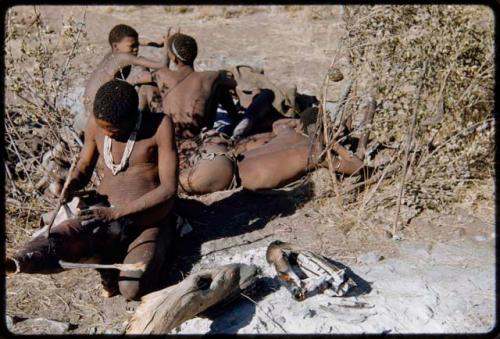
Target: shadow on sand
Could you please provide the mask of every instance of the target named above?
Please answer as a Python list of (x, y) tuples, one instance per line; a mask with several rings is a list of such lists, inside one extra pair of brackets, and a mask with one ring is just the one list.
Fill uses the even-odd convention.
[(170, 276), (172, 280), (182, 279), (178, 271), (189, 272), (192, 267), (201, 257), (201, 244), (212, 240), (236, 236), (262, 229), (274, 218), (287, 216), (293, 214), (313, 197), (313, 182), (307, 181), (301, 185), (289, 191), (272, 191), (254, 192), (243, 190), (237, 191), (225, 198), (206, 205), (198, 200), (190, 199), (179, 199), (175, 209), (177, 214), (188, 219), (193, 228), (192, 232), (176, 241), (175, 256), (175, 266), (172, 270), (177, 271), (178, 278)]

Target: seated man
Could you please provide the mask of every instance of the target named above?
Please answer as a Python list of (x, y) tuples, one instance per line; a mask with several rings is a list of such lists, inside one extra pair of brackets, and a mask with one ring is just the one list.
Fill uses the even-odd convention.
[[(153, 61), (143, 57), (138, 57), (139, 43), (138, 33), (132, 27), (125, 25), (117, 25), (109, 32), (109, 42), (111, 50), (98, 65), (91, 75), (87, 83), (83, 97), (83, 101), (87, 115), (75, 121), (74, 127), (78, 132), (85, 125), (88, 117), (92, 115), (93, 101), (97, 91), (103, 84), (111, 80), (116, 79), (126, 80), (133, 84), (141, 82), (143, 74), (138, 73), (138, 78), (129, 78), (130, 71), (132, 65), (146, 67), (156, 69), (166, 66), (166, 53), (165, 59), (158, 62)], [(142, 43), (148, 46), (160, 47), (165, 45), (157, 42), (142, 40)]]
[(104, 289), (110, 296), (119, 291), (126, 299), (137, 300), (157, 286), (159, 274), (167, 258), (167, 251), (172, 241), (174, 224), (170, 214), (176, 196), (178, 163), (171, 119), (162, 114), (141, 113), (138, 109), (138, 98), (133, 86), (124, 81), (112, 80), (101, 87), (97, 92), (93, 108), (94, 116), (90, 118), (85, 130), (85, 139), (78, 163), (70, 178), (65, 197), (69, 198), (86, 186), (98, 161), (104, 163), (101, 183), (98, 188), (99, 207), (82, 210), (77, 218), (67, 220), (53, 227), (50, 231), (48, 238), (42, 234), (33, 239), (6, 260), (6, 272), (16, 272), (49, 274), (62, 271), (59, 260), (74, 262), (90, 260), (105, 264), (142, 262), (146, 267), (145, 271), (125, 271), (105, 270), (100, 271)]
[[(153, 73), (152, 80), (158, 84), (162, 102), (163, 112), (172, 118), (175, 128), (181, 169), (191, 167), (200, 160), (194, 152), (200, 147), (209, 152), (221, 152), (227, 148), (229, 141), (220, 134), (205, 135), (201, 139), (200, 132), (205, 128), (211, 128), (214, 122), (217, 106), (221, 105), (230, 114), (237, 114), (229, 90), (235, 86), (234, 80), (226, 75), (226, 72), (204, 71), (194, 71), (194, 61), (197, 55), (197, 44), (194, 38), (185, 34), (177, 33), (167, 39), (167, 56), (176, 69), (163, 68)], [(232, 164), (232, 159), (227, 157), (218, 158), (215, 163), (221, 163), (223, 168)], [(214, 181), (215, 186), (210, 186), (210, 190), (219, 190), (225, 187), (218, 187), (219, 181)], [(203, 144), (199, 144), (202, 140)]]
[[(323, 151), (323, 144), (318, 140), (311, 141), (306, 132), (310, 132), (310, 127), (315, 125), (317, 109), (313, 108), (306, 111), (301, 115), (301, 119), (283, 119), (276, 121), (273, 125), (273, 132), (256, 135), (243, 140), (238, 143), (231, 153), (226, 150), (207, 152), (202, 149), (199, 152), (202, 160), (196, 166), (181, 172), (179, 179), (180, 191), (189, 194), (201, 194), (213, 192), (212, 187), (232, 188), (239, 185), (246, 189), (252, 190), (278, 188), (297, 179), (316, 166), (327, 167), (327, 163), (321, 155)], [(363, 166), (363, 161), (337, 142), (332, 149), (335, 153), (333, 160), (333, 166), (336, 172), (344, 173), (349, 175), (358, 173)], [(234, 163), (216, 162), (217, 157), (229, 153), (233, 155)]]
[(211, 128), (215, 119), (216, 110), (219, 103), (223, 105), (225, 110), (232, 114), (237, 114), (229, 90), (235, 87), (234, 79), (227, 76), (226, 72), (206, 71), (194, 71), (194, 63), (198, 49), (195, 39), (185, 34), (177, 33), (169, 38), (166, 45), (168, 58), (174, 64), (175, 70), (171, 70), (167, 68), (162, 68), (152, 74), (152, 80), (157, 83), (162, 99), (163, 112), (171, 117), (174, 123), (176, 136), (182, 139), (189, 139), (199, 134), (203, 127)]

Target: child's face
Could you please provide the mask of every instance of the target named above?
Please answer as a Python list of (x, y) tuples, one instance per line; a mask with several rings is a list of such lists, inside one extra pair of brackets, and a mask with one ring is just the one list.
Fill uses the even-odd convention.
[(124, 37), (120, 42), (116, 42), (112, 44), (113, 53), (114, 52), (118, 52), (132, 54), (137, 56), (139, 47), (139, 43), (137, 38), (132, 37)]
[(131, 131), (132, 125), (127, 120), (120, 124), (112, 124), (103, 120), (95, 119), (96, 123), (102, 130), (103, 134), (113, 139), (118, 140), (128, 137)]

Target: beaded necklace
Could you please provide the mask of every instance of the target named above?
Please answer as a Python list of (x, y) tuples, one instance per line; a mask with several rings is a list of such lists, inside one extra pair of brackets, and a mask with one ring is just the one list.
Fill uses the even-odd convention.
[(111, 148), (112, 139), (106, 135), (104, 138), (103, 155), (105, 164), (111, 171), (113, 175), (115, 175), (124, 169), (127, 163), (133, 148), (136, 140), (137, 134), (141, 126), (142, 118), (142, 112), (139, 110), (138, 119), (134, 128), (128, 139), (122, 158), (119, 164), (114, 164)]

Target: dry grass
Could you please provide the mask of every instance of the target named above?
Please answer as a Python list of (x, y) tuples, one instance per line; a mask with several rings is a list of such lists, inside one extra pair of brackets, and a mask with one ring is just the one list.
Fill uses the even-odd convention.
[[(364, 94), (374, 86), (377, 104), (369, 146), (390, 147), (389, 152), (393, 169), (387, 171), (387, 166), (381, 166), (374, 173), (375, 180), (365, 185), (357, 183), (359, 189), (353, 190), (348, 185), (342, 192), (344, 200), (343, 209), (358, 215), (358, 220), (369, 218), (369, 214), (381, 208), (393, 208), (397, 203), (395, 196), (385, 197), (385, 192), (404, 182), (402, 200), (402, 224), (406, 225), (410, 219), (425, 209), (444, 210), (450, 203), (461, 201), (462, 195), (458, 192), (475, 180), (491, 177), (493, 166), (494, 135), (492, 114), (493, 104), (493, 17), (488, 8), (477, 6), (353, 6), (344, 8), (343, 16), (345, 32), (342, 43), (352, 69), (353, 89), (349, 95), (344, 114), (348, 115), (358, 111)], [(328, 120), (326, 131), (331, 143), (338, 127)], [(402, 170), (407, 164), (408, 170), (406, 181), (402, 178)], [(367, 161), (370, 166), (375, 161), (372, 155)], [(429, 65), (423, 76), (424, 64)], [(421, 89), (420, 98), (417, 94), (420, 85)], [(348, 199), (354, 193), (355, 199)], [(412, 133), (412, 115), (414, 128)]]
[[(333, 177), (325, 170), (313, 174), (320, 197), (313, 204), (328, 212), (324, 217), (345, 234), (361, 233), (367, 230), (373, 231), (373, 225), (390, 224), (393, 220), (404, 161), (404, 155), (412, 114), (416, 112), (416, 127), (408, 153), (408, 172), (401, 201), (401, 219), (403, 226), (425, 209), (444, 210), (453, 202), (463, 200), (478, 205), (476, 199), (492, 201), (492, 196), (484, 197), (477, 193), (473, 198), (465, 194), (470, 187), (493, 176), (493, 124), (491, 117), (493, 102), (493, 17), (487, 8), (475, 6), (344, 6), (343, 22), (339, 29), (344, 32), (340, 47), (337, 51), (337, 60), (348, 60), (352, 70), (343, 74), (354, 83), (343, 109), (344, 117), (358, 112), (365, 93), (373, 87), (378, 101), (368, 148), (380, 145), (387, 147), (383, 152), (391, 161), (375, 170), (372, 181), (363, 183), (349, 178)], [(51, 202), (35, 191), (33, 184), (43, 174), (36, 171), (43, 153), (59, 141), (58, 128), (69, 124), (71, 117), (61, 103), (71, 84), (65, 75), (76, 71), (72, 64), (73, 57), (85, 43), (84, 18), (65, 18), (61, 32), (48, 28), (34, 10), (32, 17), (19, 17), (10, 11), (7, 16), (6, 53), (6, 83), (7, 95), (5, 117), (6, 139), (6, 232), (8, 249), (17, 248), (27, 240), (38, 223), (39, 214), (50, 210)], [(54, 320), (102, 323), (102, 301), (99, 296), (97, 276), (94, 272), (70, 271), (57, 276), (32, 276), (7, 282), (8, 314), (47, 316), (47, 310), (52, 310)], [(202, 18), (234, 18), (262, 11), (261, 7), (224, 6), (212, 7), (164, 6), (166, 12)], [(293, 17), (305, 15), (309, 20), (329, 20), (331, 12), (299, 6), (285, 6), (281, 8)], [(338, 127), (322, 117), (317, 127), (326, 131), (331, 144)], [(421, 99), (416, 101), (417, 88), (424, 62), (430, 64), (423, 81)], [(380, 160), (374, 153), (366, 161), (370, 166)], [(361, 133), (359, 129), (352, 132), (355, 137)], [(342, 197), (342, 204), (338, 205), (336, 197)], [(86, 293), (91, 296), (87, 299), (81, 296)]]

